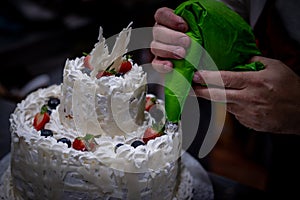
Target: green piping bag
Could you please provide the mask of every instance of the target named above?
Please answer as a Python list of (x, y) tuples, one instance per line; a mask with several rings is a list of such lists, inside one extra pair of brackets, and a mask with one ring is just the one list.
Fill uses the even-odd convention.
[[(170, 73), (166, 74), (165, 79), (165, 105), (167, 120), (173, 123), (178, 123), (180, 119), (184, 104), (191, 87), (192, 79), (195, 71), (199, 69), (206, 70), (219, 70), (242, 71), (257, 71), (264, 68), (263, 64), (259, 62), (247, 63), (248, 59), (255, 55), (261, 55), (261, 52), (258, 50), (252, 30), (248, 23), (246, 23), (242, 17), (228, 7), (224, 3), (214, 0), (189, 0), (179, 5), (173, 12), (182, 17), (189, 24), (189, 29), (186, 33), (191, 39), (191, 45), (187, 51), (186, 58), (179, 60), (172, 60), (175, 69)], [(208, 54), (216, 65), (212, 65), (207, 62), (204, 56)]]

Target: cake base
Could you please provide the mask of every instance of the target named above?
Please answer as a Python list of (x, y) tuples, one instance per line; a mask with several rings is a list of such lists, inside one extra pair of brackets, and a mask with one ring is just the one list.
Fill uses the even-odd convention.
[[(181, 181), (178, 188), (176, 196), (172, 200), (185, 200), (189, 199), (202, 200), (210, 200), (214, 199), (213, 188), (211, 183), (207, 174), (201, 165), (191, 156), (187, 153), (184, 153), (181, 160), (182, 169), (181, 172)], [(10, 172), (10, 155), (8, 155), (1, 160), (0, 175), (1, 176), (0, 181), (0, 200), (19, 200), (14, 197)]]

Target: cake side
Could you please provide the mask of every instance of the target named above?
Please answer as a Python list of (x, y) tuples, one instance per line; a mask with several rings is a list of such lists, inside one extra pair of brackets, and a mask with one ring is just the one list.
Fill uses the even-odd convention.
[[(135, 137), (114, 136), (116, 137), (104, 136), (95, 139), (97, 147), (94, 152), (79, 151), (68, 147), (67, 143), (57, 142), (61, 137), (68, 137), (71, 141), (77, 137), (73, 130), (63, 126), (59, 121), (58, 112), (59, 106), (54, 110), (52, 110), (51, 117), (45, 128), (53, 131), (53, 137), (45, 137), (41, 136), (41, 131), (38, 131), (32, 126), (34, 115), (45, 102), (51, 97), (60, 97), (61, 85), (39, 90), (31, 94), (19, 104), (10, 119), (11, 123), (12, 141), (12, 154), (11, 171), (15, 194), (26, 197), (39, 198), (64, 198), (93, 199), (97, 198), (104, 199), (110, 197), (122, 199), (142, 198), (149, 199), (158, 199), (164, 194), (165, 199), (170, 199), (174, 195), (178, 172), (178, 157), (180, 156), (181, 144), (181, 133), (173, 134), (167, 134), (148, 141), (147, 145), (141, 145), (135, 148), (131, 145), (132, 141), (137, 139), (135, 135), (141, 135), (147, 126), (141, 126), (140, 133), (132, 134)], [(120, 143), (124, 144), (116, 149), (116, 145)]]

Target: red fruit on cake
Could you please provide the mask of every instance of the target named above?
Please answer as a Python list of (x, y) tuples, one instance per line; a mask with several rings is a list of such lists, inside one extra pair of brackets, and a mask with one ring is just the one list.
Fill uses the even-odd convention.
[(149, 111), (153, 105), (155, 105), (157, 102), (157, 98), (155, 96), (151, 95), (147, 95), (146, 98), (145, 110), (149, 112)]
[(123, 60), (119, 69), (119, 73), (125, 73), (131, 70), (132, 68), (132, 63), (128, 60), (132, 57), (128, 55), (129, 56), (126, 56), (125, 60)]
[(104, 76), (109, 76), (113, 75), (113, 73), (109, 71), (101, 71), (103, 72), (99, 72), (96, 77), (97, 78), (99, 79), (100, 78)]
[(85, 56), (84, 59), (84, 65), (83, 63), (84, 67), (85, 67), (91, 70), (93, 70), (93, 68), (90, 63), (91, 56), (89, 54)]
[(50, 116), (48, 112), (47, 113), (48, 109), (46, 105), (44, 105), (43, 107), (42, 105), (41, 111), (34, 116), (34, 119), (33, 124), (34, 128), (38, 131), (42, 129), (44, 129), (46, 122), (47, 124), (50, 120)]
[(72, 147), (77, 150), (81, 151), (85, 151), (87, 150), (86, 147), (85, 143), (83, 139), (84, 138), (78, 137), (73, 141)]
[(94, 136), (90, 134), (87, 134), (87, 135), (83, 137), (79, 137), (75, 138), (75, 139), (72, 144), (72, 147), (77, 150), (82, 151), (94, 151), (96, 146), (94, 145), (96, 145), (94, 140)]
[(156, 139), (155, 138), (160, 136), (163, 135), (164, 132), (163, 125), (154, 124), (152, 127), (148, 127), (145, 131), (143, 136), (143, 140), (146, 145), (148, 141), (152, 139)]

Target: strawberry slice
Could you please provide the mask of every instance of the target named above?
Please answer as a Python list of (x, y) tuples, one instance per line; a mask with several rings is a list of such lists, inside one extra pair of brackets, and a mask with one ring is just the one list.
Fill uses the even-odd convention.
[(98, 77), (98, 79), (104, 76), (111, 76), (116, 74), (117, 73), (114, 68), (112, 68), (110, 67), (114, 64), (112, 63), (104, 70), (99, 72), (96, 76), (97, 79)]
[(145, 110), (149, 112), (152, 106), (156, 104), (157, 102), (157, 98), (153, 95), (147, 95), (146, 98)]
[(152, 139), (156, 139), (155, 138), (160, 136), (164, 134), (164, 129), (162, 125), (160, 124), (155, 124), (151, 127), (149, 127), (145, 130), (142, 140), (143, 138), (143, 140), (146, 145), (148, 141)]
[(75, 150), (84, 151), (94, 151), (96, 147), (95, 141), (94, 140), (94, 136), (90, 134), (87, 134), (87, 135), (83, 137), (79, 137), (75, 138), (75, 139), (72, 144), (72, 146)]
[(124, 73), (124, 74), (126, 73), (132, 69), (132, 63), (128, 60), (132, 57), (130, 55), (126, 55), (125, 59), (123, 60), (118, 71), (120, 73)]
[(104, 76), (110, 76), (114, 75), (114, 73), (110, 71), (102, 71), (98, 73), (96, 77), (98, 79)]
[(44, 105), (43, 107), (42, 105), (41, 111), (34, 116), (34, 120), (33, 123), (34, 128), (38, 131), (42, 129), (44, 129), (46, 122), (47, 124), (50, 120), (50, 116), (48, 112), (48, 109), (46, 105)]
[(84, 65), (83, 63), (84, 67), (85, 67), (91, 70), (93, 70), (93, 67), (90, 63), (91, 55), (87, 54), (84, 58)]

